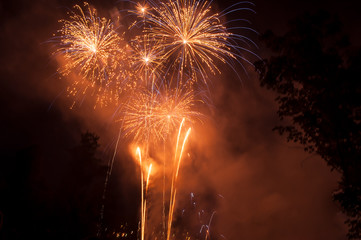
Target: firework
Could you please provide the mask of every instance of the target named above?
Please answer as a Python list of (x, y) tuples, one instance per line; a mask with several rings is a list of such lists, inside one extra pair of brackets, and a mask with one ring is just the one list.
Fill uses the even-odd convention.
[(185, 0), (168, 0), (157, 4), (152, 4), (152, 8), (146, 15), (147, 21), (151, 26), (146, 29), (149, 36), (161, 42), (160, 47), (163, 52), (163, 59), (165, 65), (169, 64), (182, 75), (186, 71), (190, 72), (192, 79), (196, 79), (196, 75), (201, 75), (205, 82), (207, 78), (207, 70), (214, 74), (221, 71), (216, 64), (217, 61), (228, 62), (227, 58), (236, 58), (231, 50), (231, 45), (228, 40), (231, 35), (221, 23), (217, 13), (212, 13), (209, 1)]
[(132, 99), (125, 106), (124, 115), (121, 120), (123, 122), (124, 134), (127, 136), (131, 136), (135, 141), (140, 143), (149, 142), (156, 142), (170, 135), (181, 122), (184, 117), (191, 122), (202, 118), (202, 113), (195, 111), (196, 101), (193, 91), (180, 89), (170, 90), (169, 89), (162, 92), (154, 91), (153, 94), (150, 90), (143, 89), (143, 90), (133, 94)]
[(158, 43), (150, 40), (148, 34), (143, 36), (136, 36), (134, 40), (132, 40), (130, 44), (132, 47), (132, 52), (131, 61), (132, 67), (134, 71), (138, 78), (142, 79), (142, 82), (146, 85), (151, 86), (155, 80), (162, 79), (160, 78), (163, 68), (161, 58), (161, 53), (159, 52)]
[(84, 3), (85, 11), (78, 5), (73, 6), (76, 11), (70, 13), (70, 20), (59, 20), (63, 25), (59, 32), (61, 36), (57, 38), (59, 42), (59, 47), (54, 54), (63, 56), (63, 63), (59, 70), (62, 75), (67, 76), (70, 74), (75, 74), (79, 76), (68, 88), (68, 94), (75, 97), (80, 94), (85, 94), (89, 92), (97, 97), (97, 102), (103, 103), (107, 100), (118, 100), (117, 93), (121, 88), (124, 80), (129, 78), (129, 73), (126, 69), (126, 54), (125, 50), (128, 46), (124, 42), (122, 37), (114, 30), (112, 22), (104, 18), (98, 17), (95, 9)]

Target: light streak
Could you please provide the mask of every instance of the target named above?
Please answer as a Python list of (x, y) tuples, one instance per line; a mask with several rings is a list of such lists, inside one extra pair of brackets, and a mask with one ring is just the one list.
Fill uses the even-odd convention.
[(208, 225), (202, 225), (201, 229), (200, 230), (200, 234), (203, 230), (204, 228), (206, 232), (205, 239), (205, 240), (210, 239), (210, 229), (213, 218), (216, 212), (217, 211), (213, 211), (209, 221)]
[[(147, 195), (149, 184), (150, 177), (152, 168), (152, 164), (149, 165), (148, 170), (148, 171), (145, 183), (144, 182), (143, 164), (142, 160), (141, 151), (139, 147), (137, 147), (136, 152), (136, 153), (138, 156), (140, 166), (141, 182), (141, 240), (144, 240), (145, 234), (146, 221), (147, 201)], [(144, 183), (145, 185), (145, 192), (144, 189)]]
[(177, 138), (176, 151), (175, 149), (174, 163), (175, 171), (173, 171), (173, 174), (171, 186), (171, 191), (169, 207), (168, 221), (167, 228), (167, 240), (169, 240), (170, 239), (172, 223), (173, 219), (174, 210), (176, 199), (176, 191), (177, 193), (176, 184), (177, 180), (181, 161), (184, 150), (185, 144), (191, 131), (191, 128), (188, 129), (183, 140), (181, 150), (178, 157), (178, 148), (180, 136), (183, 124), (184, 124), (184, 119), (183, 119), (180, 125)]
[(145, 220), (144, 215), (145, 209), (144, 204), (145, 206), (144, 197), (144, 185), (143, 176), (142, 161), (141, 152), (139, 147), (137, 147), (136, 152), (137, 155), (138, 153), (139, 162), (140, 166), (141, 184), (141, 240), (144, 240), (145, 226)]

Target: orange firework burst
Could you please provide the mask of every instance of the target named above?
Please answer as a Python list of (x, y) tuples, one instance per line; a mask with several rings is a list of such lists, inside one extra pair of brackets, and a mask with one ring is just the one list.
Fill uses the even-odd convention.
[(117, 100), (117, 93), (124, 83), (124, 80), (130, 76), (127, 70), (126, 53), (124, 49), (128, 47), (127, 46), (117, 32), (113, 29), (113, 25), (111, 21), (104, 18), (99, 18), (95, 9), (90, 7), (88, 3), (83, 3), (86, 9), (86, 13), (78, 4), (73, 7), (80, 13), (71, 12), (70, 20), (59, 20), (64, 25), (59, 31), (61, 35), (59, 38), (59, 47), (55, 53), (63, 56), (64, 62), (58, 71), (65, 76), (73, 73), (80, 76), (68, 89), (69, 95), (76, 96), (79, 94), (85, 94), (89, 91), (93, 94), (97, 95), (97, 102), (104, 104), (106, 101)]
[(152, 92), (148, 90), (144, 90), (134, 93), (131, 100), (125, 106), (124, 115), (121, 120), (123, 123), (123, 128), (126, 136), (131, 136), (137, 142), (155, 142), (166, 137), (175, 130), (184, 117), (188, 121), (194, 121), (197, 119), (201, 119), (202, 114), (194, 110), (196, 103), (193, 91), (184, 91), (180, 89), (174, 90), (166, 90), (162, 93), (158, 92)]
[(163, 51), (163, 59), (166, 65), (171, 63), (174, 68), (181, 73), (187, 70), (194, 80), (198, 72), (201, 76), (205, 82), (208, 68), (213, 74), (220, 71), (216, 64), (217, 60), (224, 62), (228, 62), (227, 58), (236, 58), (231, 51), (231, 46), (228, 39), (231, 35), (221, 23), (217, 13), (212, 14), (210, 5), (208, 1), (186, 0), (168, 0), (159, 4), (153, 4), (150, 12), (146, 15), (147, 21), (152, 26), (147, 28), (147, 33), (153, 38), (161, 41), (160, 47)]
[(151, 77), (159, 78), (163, 68), (161, 58), (162, 57), (161, 52), (159, 52), (158, 43), (149, 40), (148, 34), (143, 36), (138, 36), (132, 41), (130, 45), (132, 46), (133, 52), (131, 58), (132, 62), (132, 66), (138, 77), (145, 80), (142, 82), (145, 82), (152, 78)]

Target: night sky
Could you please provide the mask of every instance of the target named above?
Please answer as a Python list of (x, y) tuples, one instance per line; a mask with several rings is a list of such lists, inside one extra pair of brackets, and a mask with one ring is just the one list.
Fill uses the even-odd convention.
[[(114, 142), (118, 133), (118, 127), (113, 118), (111, 109), (93, 109), (91, 97), (86, 98), (80, 106), (70, 109), (73, 99), (66, 97), (67, 79), (59, 79), (56, 60), (52, 56), (55, 46), (49, 40), (60, 27), (58, 20), (66, 17), (67, 10), (80, 1), (61, 0), (33, 1), (0, 1), (0, 30), (1, 73), (0, 102), (1, 107), (0, 208), (4, 221), (0, 229), (0, 239), (87, 239), (72, 234), (74, 229), (65, 227), (73, 220), (73, 212), (100, 211), (106, 165), (114, 149)], [(190, 142), (191, 156), (182, 165), (180, 181), (179, 206), (186, 208), (192, 192), (196, 197), (197, 203), (207, 211), (207, 216), (216, 211), (214, 219), (214, 239), (247, 239), (251, 240), (322, 239), (345, 239), (347, 228), (344, 223), (345, 217), (332, 199), (332, 192), (336, 189), (339, 175), (331, 170), (319, 156), (305, 153), (302, 146), (287, 141), (271, 129), (279, 123), (275, 94), (259, 86), (258, 77), (253, 67), (245, 64), (248, 76), (240, 69), (242, 77), (241, 82), (232, 71), (227, 71), (213, 80), (212, 88), (214, 107), (207, 120), (195, 128)], [(306, 11), (312, 12), (323, 9), (339, 16), (346, 32), (350, 35), (352, 44), (359, 45), (361, 38), (359, 5), (352, 1), (276, 1), (254, 0), (256, 14), (246, 14), (253, 29), (260, 33), (270, 29), (280, 35), (287, 30), (289, 20)], [(106, 194), (104, 224), (111, 230), (120, 231), (120, 225), (127, 223), (130, 229), (136, 228), (139, 205), (139, 191), (136, 165), (129, 153), (128, 143), (124, 140), (120, 144), (113, 171)], [(81, 136), (86, 130), (99, 136), (100, 149), (97, 156), (101, 161), (101, 169), (94, 174), (86, 162), (79, 169), (80, 162), (74, 163)], [(121, 3), (111, 0), (88, 1), (99, 9), (99, 14), (110, 15)], [(269, 52), (253, 31), (242, 32), (259, 44), (259, 48), (250, 49), (262, 58), (269, 56)], [(219, 9), (229, 6), (236, 1), (219, 1)], [(96, 225), (87, 224), (93, 229), (88, 236), (96, 235)], [(95, 204), (88, 208), (83, 207), (90, 202)], [(251, 62), (258, 59), (250, 56)], [(78, 183), (80, 191), (76, 191)]]

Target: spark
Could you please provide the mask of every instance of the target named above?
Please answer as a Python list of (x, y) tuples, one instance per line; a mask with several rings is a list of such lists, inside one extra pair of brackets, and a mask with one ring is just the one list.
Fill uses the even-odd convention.
[(132, 10), (131, 10), (128, 12), (134, 13), (140, 16), (144, 17), (145, 13), (146, 14), (149, 7), (148, 8), (147, 4), (143, 3), (144, 4), (138, 3), (137, 3), (135, 7), (136, 11)]
[(210, 218), (209, 223), (207, 224), (202, 225), (201, 229), (200, 230), (200, 234), (203, 230), (204, 228), (206, 233), (205, 237), (205, 240), (210, 239), (210, 229), (213, 218), (216, 212), (217, 211), (213, 211)]

